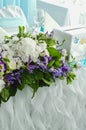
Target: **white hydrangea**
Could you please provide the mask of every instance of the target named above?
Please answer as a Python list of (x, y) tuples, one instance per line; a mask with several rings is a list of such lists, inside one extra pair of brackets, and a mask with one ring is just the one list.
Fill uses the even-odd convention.
[[(38, 45), (37, 46), (36, 40), (34, 40), (30, 38), (24, 38), (20, 41), (18, 43), (14, 43), (14, 41), (18, 41), (17, 37), (16, 36), (13, 40), (9, 40), (11, 41), (7, 44), (4, 44), (3, 46), (4, 50), (5, 50), (7, 51), (3, 51), (2, 56), (3, 57), (7, 58), (6, 57), (11, 61), (8, 63), (8, 64), (10, 68), (10, 69), (15, 70), (13, 69), (18, 69), (22, 66), (22, 62), (24, 62), (24, 63), (28, 61), (29, 55), (31, 59), (35, 62), (37, 61), (40, 54), (41, 53), (43, 53), (43, 55), (49, 55), (49, 54), (46, 48), (47, 48), (47, 44), (45, 42)], [(16, 59), (18, 58), (20, 57), (20, 59)]]
[(20, 50), (20, 52), (19, 53), (23, 56), (21, 56), (24, 62), (28, 61), (28, 58), (30, 55), (31, 59), (34, 59), (36, 55), (36, 59), (38, 56), (36, 50), (36, 41), (32, 40), (34, 39), (28, 38), (24, 38), (23, 40), (22, 38), (22, 42), (21, 40), (22, 44)]
[[(13, 55), (14, 55), (12, 51), (9, 47), (8, 44), (2, 44), (2, 46), (0, 48), (1, 48), (0, 52), (3, 58), (5, 58), (9, 59), (9, 61), (12, 59)], [(3, 50), (3, 51), (2, 52), (2, 50)]]
[(22, 62), (20, 58), (19, 57), (15, 57), (17, 58), (14, 58), (14, 62), (16, 63), (16, 69), (20, 69), (21, 65), (22, 67)]
[(47, 46), (46, 43), (41, 44), (37, 45), (35, 40), (34, 40), (30, 38), (24, 38), (18, 43), (14, 44), (10, 43), (10, 45), (9, 45), (11, 49), (14, 54), (15, 57), (21, 57), (21, 58), (24, 63), (28, 61), (29, 55), (33, 61), (36, 62), (39, 56), (39, 54), (45, 50), (46, 50)]
[(14, 53), (15, 58), (16, 57), (20, 56), (18, 57), (22, 57), (21, 58), (23, 62), (27, 62), (28, 61), (28, 57), (31, 56), (32, 59), (35, 54), (36, 42), (37, 41), (32, 40), (34, 39), (28, 38), (23, 38), (19, 43), (14, 44), (13, 43), (11, 47), (10, 45), (10, 47)]

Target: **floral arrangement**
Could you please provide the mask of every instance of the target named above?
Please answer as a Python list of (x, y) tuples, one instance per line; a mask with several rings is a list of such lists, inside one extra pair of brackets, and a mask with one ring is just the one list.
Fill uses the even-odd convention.
[(67, 84), (72, 82), (73, 79), (74, 81), (75, 75), (73, 72), (73, 68), (74, 68), (73, 64), (71, 67), (70, 62), (66, 61), (67, 57), (67, 53), (65, 49), (59, 49), (59, 43), (53, 37), (53, 33), (52, 31), (49, 35), (47, 32), (45, 34), (41, 33), (34, 35), (29, 34), (24, 32), (24, 27), (19, 27), (19, 33), (15, 35), (9, 36), (5, 36), (3, 43), (0, 43), (0, 103), (1, 105), (2, 101), (6, 102), (11, 96), (15, 96), (17, 89), (22, 90), (24, 89), (25, 85), (27, 85), (33, 89), (33, 97), (35, 93), (38, 89), (40, 87), (46, 86), (50, 86), (57, 78), (62, 80), (65, 79), (67, 80)]

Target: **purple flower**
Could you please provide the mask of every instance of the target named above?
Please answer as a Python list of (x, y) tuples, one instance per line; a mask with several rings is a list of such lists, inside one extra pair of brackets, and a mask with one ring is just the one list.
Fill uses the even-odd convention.
[(52, 73), (54, 79), (61, 76), (65, 76), (67, 72), (68, 73), (70, 70), (70, 68), (68, 66), (64, 65), (60, 66), (62, 67), (56, 69), (52, 68), (48, 68), (50, 69), (48, 70), (51, 74)]
[(52, 72), (53, 76), (54, 79), (58, 77), (62, 76), (62, 71), (59, 67), (58, 69), (54, 69)]
[(15, 84), (13, 83), (17, 82), (21, 84), (20, 75), (21, 77), (22, 70), (18, 70), (20, 71), (10, 73), (5, 76), (5, 79), (8, 84)]
[(11, 73), (5, 76), (5, 81), (6, 79), (7, 83), (12, 84), (14, 84), (14, 80), (15, 82), (16, 80), (15, 76)]
[(52, 57), (45, 55), (45, 56), (41, 58), (42, 63), (47, 65), (50, 60), (51, 62), (52, 58)]
[(5, 72), (6, 70), (6, 64), (2, 61), (0, 61), (0, 72)]
[(69, 66), (63, 65), (62, 67), (61, 65), (62, 72), (65, 73), (69, 72), (70, 70)]
[(41, 61), (39, 65), (40, 67), (43, 71), (45, 71), (49, 68), (43, 63)]
[(53, 37), (54, 33), (54, 31), (51, 31), (49, 35), (47, 30), (46, 34), (45, 32), (46, 37), (51, 38)]
[(29, 65), (28, 68), (29, 72), (32, 73), (33, 73), (34, 68), (35, 69), (38, 69), (40, 67), (37, 65)]
[(46, 63), (47, 62), (45, 57), (42, 59), (40, 60), (42, 61), (38, 60), (37, 63), (38, 64), (40, 69), (42, 69), (43, 72), (49, 69), (48, 68), (48, 67)]

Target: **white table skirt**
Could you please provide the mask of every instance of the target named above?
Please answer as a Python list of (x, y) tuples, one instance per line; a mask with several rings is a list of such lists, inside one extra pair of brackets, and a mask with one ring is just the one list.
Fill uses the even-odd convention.
[(52, 87), (46, 87), (40, 88), (33, 99), (31, 99), (32, 94), (32, 90), (27, 86), (26, 87), (22, 92), (18, 91), (15, 97), (12, 97), (7, 103), (3, 103), (0, 108), (0, 130), (86, 130), (86, 82), (86, 71), (85, 69), (81, 69), (76, 72), (77, 76), (76, 80), (70, 85), (67, 86), (65, 81), (63, 81), (57, 80), (56, 83), (52, 84)]

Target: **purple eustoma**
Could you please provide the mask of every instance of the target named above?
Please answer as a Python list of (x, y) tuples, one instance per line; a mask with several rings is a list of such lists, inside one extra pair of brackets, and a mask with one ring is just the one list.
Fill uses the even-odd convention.
[(41, 62), (40, 63), (39, 65), (43, 72), (48, 70), (48, 69), (47, 65)]
[(62, 64), (61, 68), (63, 75), (69, 72), (70, 70), (69, 66), (63, 65)]
[(52, 73), (54, 79), (62, 76), (66, 76), (66, 75), (70, 70), (70, 68), (68, 67), (69, 66), (63, 65), (60, 67), (55, 69), (53, 68), (48, 69), (49, 72)]
[(38, 69), (40, 67), (37, 65), (29, 65), (28, 67), (29, 73), (33, 73), (34, 68), (35, 69)]
[(62, 71), (59, 67), (58, 69), (54, 69), (52, 72), (53, 76), (54, 79), (58, 77), (62, 76)]
[(10, 73), (5, 76), (5, 79), (8, 84), (15, 84), (13, 83), (17, 82), (21, 84), (20, 75), (21, 77), (22, 70), (18, 70), (20, 71)]
[(41, 58), (41, 61), (42, 63), (47, 65), (50, 60), (51, 62), (52, 58), (52, 57), (45, 55), (45, 56)]

